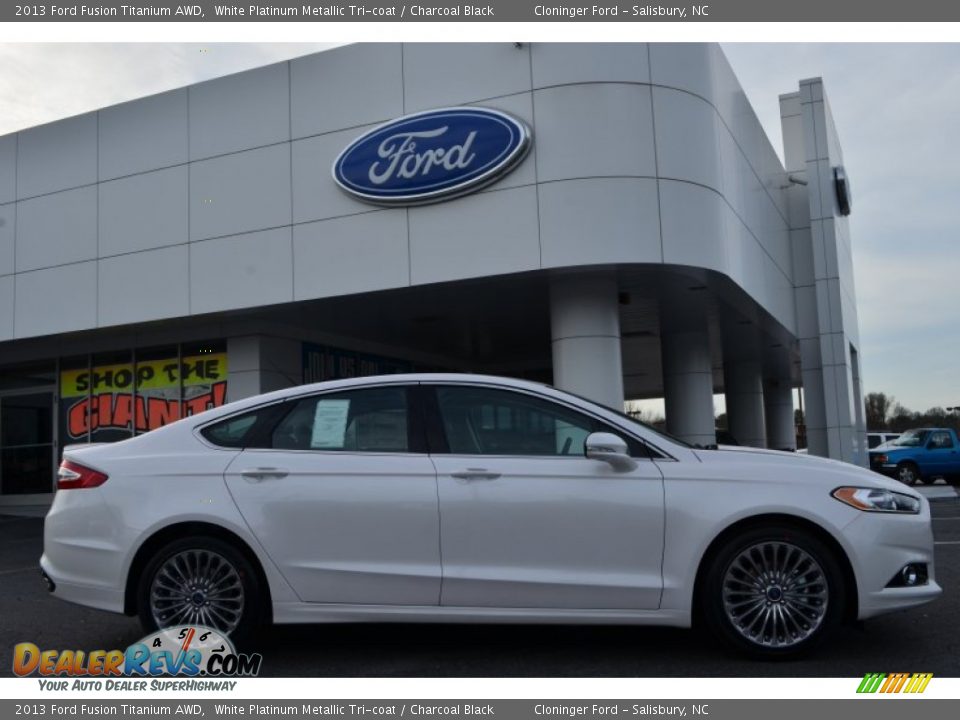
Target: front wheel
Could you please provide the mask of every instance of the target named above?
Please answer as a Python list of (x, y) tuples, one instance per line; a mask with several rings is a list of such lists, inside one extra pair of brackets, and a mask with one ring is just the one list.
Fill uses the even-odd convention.
[(263, 601), (254, 569), (246, 557), (232, 545), (218, 538), (198, 536), (175, 540), (157, 551), (145, 567), (138, 588), (138, 607), (141, 624), (146, 632), (178, 625), (200, 625), (213, 628), (228, 636), (237, 644), (250, 638), (258, 627), (263, 616)]
[(913, 485), (920, 481), (921, 477), (918, 467), (913, 462), (903, 462), (898, 464), (896, 470), (898, 480), (903, 483), (909, 486)]
[(810, 533), (796, 528), (772, 526), (747, 531), (727, 542), (709, 565), (701, 597), (703, 618), (714, 634), (727, 646), (754, 656), (768, 658), (791, 656), (805, 652), (816, 646), (836, 628), (842, 616), (845, 598), (841, 571), (831, 549)]

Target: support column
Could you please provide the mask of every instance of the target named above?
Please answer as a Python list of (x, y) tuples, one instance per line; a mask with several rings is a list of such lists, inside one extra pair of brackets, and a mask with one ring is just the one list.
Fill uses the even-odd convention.
[(553, 378), (555, 387), (578, 394), (619, 411), (623, 411), (624, 403), (617, 280), (612, 274), (559, 275), (552, 279), (550, 296), (552, 343)]
[(227, 339), (227, 361), (228, 371), (227, 400), (231, 402), (262, 393), (294, 386), (302, 382), (301, 346), (298, 341), (261, 335), (234, 336)]
[(796, 440), (792, 385), (789, 378), (778, 377), (769, 379), (764, 382), (764, 408), (766, 421), (768, 448), (782, 450), (796, 450)]
[(662, 332), (661, 339), (666, 425), (668, 432), (692, 444), (711, 445), (716, 443), (715, 424), (713, 401), (713, 381), (709, 334), (705, 325), (701, 328), (674, 332)]
[(762, 448), (766, 448), (766, 432), (764, 414), (764, 403), (761, 362), (752, 358), (724, 361), (724, 378), (726, 405), (729, 431), (741, 445)]

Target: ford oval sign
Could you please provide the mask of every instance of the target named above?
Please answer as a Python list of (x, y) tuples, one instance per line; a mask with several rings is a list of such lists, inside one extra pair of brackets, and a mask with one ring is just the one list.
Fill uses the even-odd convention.
[(524, 158), (531, 144), (531, 134), (523, 122), (503, 112), (485, 108), (455, 107), (409, 115), (379, 126), (355, 140), (337, 158), (333, 167), (333, 179), (346, 192), (366, 202), (390, 206), (424, 204), (448, 199), (474, 191), (495, 181), (512, 170)]

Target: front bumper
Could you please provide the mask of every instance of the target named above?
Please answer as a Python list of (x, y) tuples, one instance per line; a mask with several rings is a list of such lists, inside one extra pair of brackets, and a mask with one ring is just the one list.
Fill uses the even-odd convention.
[[(916, 515), (902, 515), (861, 512), (844, 530), (844, 534), (853, 547), (854, 552), (851, 558), (857, 580), (859, 607), (858, 618), (863, 619), (894, 611), (916, 607), (936, 599), (943, 591), (936, 581), (934, 562), (934, 546), (930, 515), (929, 503), (923, 498), (920, 513)], [(904, 566), (911, 563), (926, 563), (929, 580), (924, 584), (911, 587), (886, 587)]]

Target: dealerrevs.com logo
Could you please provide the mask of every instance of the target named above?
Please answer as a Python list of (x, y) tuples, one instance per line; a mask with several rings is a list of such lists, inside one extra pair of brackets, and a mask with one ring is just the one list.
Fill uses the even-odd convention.
[(933, 673), (867, 673), (857, 689), (856, 693), (881, 693), (885, 694), (898, 693), (907, 693), (912, 694), (923, 693), (933, 676)]
[[(59, 690), (74, 689), (147, 690), (147, 681), (112, 680), (115, 678), (125, 678), (173, 676), (193, 678), (202, 677), (251, 677), (259, 674), (263, 655), (237, 653), (231, 641), (214, 629), (197, 625), (170, 627), (147, 636), (123, 650), (42, 650), (32, 642), (19, 643), (14, 647), (13, 671), (19, 678), (36, 674), (42, 677), (66, 677), (91, 679), (45, 683), (46, 689)], [(211, 686), (197, 689), (219, 689)]]

